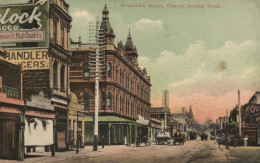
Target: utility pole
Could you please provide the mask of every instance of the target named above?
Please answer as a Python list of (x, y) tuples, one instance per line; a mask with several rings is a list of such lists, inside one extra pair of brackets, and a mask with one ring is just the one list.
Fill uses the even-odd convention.
[(79, 118), (78, 120), (79, 116), (79, 111), (77, 111), (77, 137), (76, 148), (76, 152), (78, 155), (79, 151)]
[[(94, 51), (90, 50), (90, 58), (89, 56), (90, 64), (90, 69), (95, 79), (95, 105), (94, 124), (94, 130), (93, 147), (93, 151), (97, 151), (98, 149), (98, 122), (99, 102), (99, 81), (103, 74), (104, 68), (104, 51), (105, 53), (104, 46), (104, 38), (105, 36), (103, 27), (102, 23), (99, 22), (97, 18), (94, 26), (89, 26), (90, 28), (90, 37), (94, 38), (94, 44), (93, 45), (91, 48), (95, 50)], [(92, 31), (94, 31), (94, 33), (91, 32)], [(92, 41), (93, 41), (93, 40), (89, 40)]]
[(239, 136), (242, 137), (241, 124), (241, 112), (240, 99), (240, 90), (238, 90), (238, 100), (239, 114)]

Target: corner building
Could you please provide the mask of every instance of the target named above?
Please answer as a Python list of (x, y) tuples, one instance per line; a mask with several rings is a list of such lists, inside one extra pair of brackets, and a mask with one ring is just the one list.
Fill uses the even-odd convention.
[[(25, 3), (5, 5), (0, 7), (0, 15), (6, 12), (9, 7), (9, 15), (36, 15), (33, 21), (27, 21), (22, 23), (16, 19), (12, 22), (7, 22), (6, 26), (13, 26), (17, 28), (17, 31), (4, 31), (0, 31), (0, 35), (7, 33), (23, 35), (25, 29), (30, 33), (35, 33), (42, 37), (30, 38), (25, 37), (12, 40), (0, 40), (6, 43), (3, 47), (7, 52), (5, 59), (9, 62), (17, 64), (21, 63), (23, 70), (23, 99), (25, 103), (26, 110), (25, 115), (25, 123), (30, 125), (25, 125), (25, 136), (24, 141), (25, 153), (40, 152), (45, 152), (52, 151), (52, 155), (55, 156), (55, 150), (68, 150), (69, 120), (69, 100), (70, 96), (69, 85), (69, 64), (71, 55), (70, 51), (70, 32), (72, 19), (68, 12), (69, 5), (63, 0), (48, 0), (44, 1), (38, 0), (31, 0)], [(37, 141), (40, 133), (45, 133), (44, 138), (48, 138), (45, 143)], [(26, 132), (32, 129), (36, 130), (33, 132)]]
[[(141, 70), (138, 66), (138, 55), (137, 50), (133, 43), (130, 32), (130, 30), (125, 44), (124, 46), (121, 40), (116, 47), (114, 43), (115, 34), (110, 24), (109, 17), (109, 12), (106, 6), (103, 11), (102, 24), (105, 31), (105, 60), (104, 64), (105, 70), (104, 77), (100, 79), (99, 97), (99, 142), (101, 142), (101, 138), (104, 136), (106, 144), (126, 144), (130, 145), (135, 143), (138, 136), (149, 135), (150, 103), (150, 90), (151, 86), (150, 79), (145, 69)], [(70, 72), (70, 86), (72, 91), (77, 95), (79, 103), (84, 104), (84, 111), (87, 116), (85, 119), (85, 144), (93, 144), (93, 119), (95, 104), (95, 82), (94, 77), (90, 72), (90, 52), (94, 50), (90, 48), (90, 44), (83, 44), (80, 39), (77, 43), (72, 41), (72, 56), (71, 60), (72, 64)]]

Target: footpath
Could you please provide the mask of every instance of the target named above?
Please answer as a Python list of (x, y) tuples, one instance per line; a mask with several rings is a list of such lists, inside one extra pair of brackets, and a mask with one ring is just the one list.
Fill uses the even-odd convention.
[[(74, 151), (56, 152), (55, 153), (55, 157), (52, 157), (50, 152), (46, 153), (38, 153), (32, 154), (25, 156), (23, 163), (46, 163), (57, 162), (61, 162), (71, 160), (81, 159), (88, 158), (93, 158), (102, 156), (101, 152), (102, 148), (103, 147), (99, 147), (98, 151), (94, 151), (90, 149), (82, 149), (84, 148), (79, 149), (79, 153), (77, 154), (75, 150)], [(0, 163), (21, 163), (21, 161), (11, 160), (4, 160), (0, 159)]]

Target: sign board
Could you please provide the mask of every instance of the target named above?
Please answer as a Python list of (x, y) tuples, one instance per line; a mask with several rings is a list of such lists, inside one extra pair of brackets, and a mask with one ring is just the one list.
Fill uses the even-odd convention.
[[(48, 48), (49, 28), (49, 0), (32, 0), (27, 3), (8, 5), (0, 5), (0, 42), (2, 47), (6, 49), (12, 49), (41, 48)], [(9, 44), (13, 42), (15, 44)]]
[(38, 50), (21, 50), (7, 51), (7, 53), (5, 59), (7, 61), (14, 64), (22, 64), (23, 70), (30, 70), (45, 69), (49, 69), (49, 63), (48, 50), (46, 49), (40, 49)]
[(45, 99), (44, 94), (43, 92), (39, 92), (39, 95), (33, 95), (31, 99), (31, 101), (26, 101), (26, 106), (28, 106), (38, 108), (49, 110), (54, 110), (54, 106), (51, 103), (51, 99), (46, 98)]
[(255, 114), (260, 113), (260, 105), (259, 104), (257, 105), (256, 103), (255, 105), (251, 105), (249, 109), (251, 114)]

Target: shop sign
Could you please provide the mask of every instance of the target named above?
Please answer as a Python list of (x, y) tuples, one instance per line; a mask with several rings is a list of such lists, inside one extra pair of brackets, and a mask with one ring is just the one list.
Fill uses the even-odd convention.
[[(48, 48), (49, 26), (49, 0), (32, 0), (31, 2), (19, 4), (0, 5), (0, 42), (3, 44), (9, 43), (28, 42), (41, 42), (35, 48), (43, 47)], [(16, 46), (12, 48), (17, 48)], [(4, 47), (7, 48), (9, 47)]]
[(22, 64), (23, 70), (27, 70), (44, 69), (49, 69), (49, 63), (48, 50), (46, 49), (41, 49), (37, 50), (21, 50), (7, 51), (7, 56), (6, 54), (5, 60), (11, 63), (18, 64)]
[(39, 92), (39, 95), (32, 95), (31, 100), (32, 101), (26, 101), (26, 106), (38, 108), (43, 109), (50, 110), (54, 110), (54, 107), (51, 103), (51, 99), (46, 98), (45, 99), (44, 94), (43, 92)]
[(66, 105), (69, 103), (65, 100), (57, 97), (53, 97), (52, 96), (51, 101), (54, 102)]
[(251, 114), (255, 114), (260, 113), (260, 105), (254, 104), (256, 105), (251, 105), (249, 109)]

